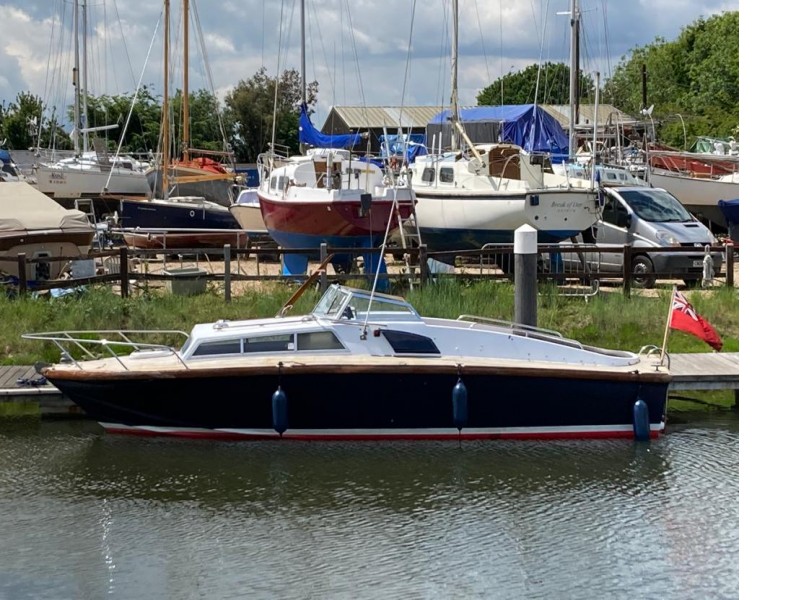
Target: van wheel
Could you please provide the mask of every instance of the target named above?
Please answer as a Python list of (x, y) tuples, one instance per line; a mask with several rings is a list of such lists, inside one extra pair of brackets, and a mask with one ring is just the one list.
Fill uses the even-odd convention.
[(654, 273), (654, 269), (652, 261), (646, 256), (636, 256), (632, 262), (632, 281), (634, 286), (636, 287), (649, 289), (654, 287), (656, 280)]

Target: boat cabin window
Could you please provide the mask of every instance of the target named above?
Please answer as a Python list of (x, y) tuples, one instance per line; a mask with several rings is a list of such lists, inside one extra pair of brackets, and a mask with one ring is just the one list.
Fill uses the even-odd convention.
[(289, 178), (285, 175), (275, 175), (270, 178), (270, 183), (269, 188), (272, 190), (279, 190), (284, 189), (287, 185)]
[(194, 352), (192, 356), (203, 356), (229, 354), (239, 354), (241, 351), (241, 339), (234, 339), (232, 340), (223, 340), (207, 342), (199, 345)]
[(395, 354), (440, 354), (439, 350), (432, 339), (425, 336), (403, 331), (399, 331), (388, 329), (383, 329), (380, 334), (387, 340), (394, 350)]
[(299, 351), (320, 350), (340, 350), (344, 348), (343, 344), (339, 340), (332, 331), (319, 331), (315, 332), (297, 333), (297, 347)]
[(244, 353), (265, 352), (277, 352), (293, 350), (293, 334), (281, 334), (283, 335), (261, 336), (244, 339)]
[(426, 183), (432, 183), (435, 179), (435, 171), (432, 167), (427, 167), (423, 169), (422, 177), (422, 181)]
[(450, 183), (454, 182), (454, 171), (452, 167), (440, 168), (439, 181), (443, 183)]

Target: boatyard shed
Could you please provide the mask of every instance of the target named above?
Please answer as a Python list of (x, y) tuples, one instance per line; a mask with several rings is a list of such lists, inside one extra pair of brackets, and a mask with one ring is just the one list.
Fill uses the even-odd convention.
[(320, 131), (326, 134), (360, 133), (369, 132), (369, 137), (354, 148), (355, 152), (376, 155), (380, 154), (380, 137), (386, 133), (393, 136), (398, 133), (398, 128), (402, 128), (402, 133), (425, 134), (427, 125), (434, 116), (442, 111), (442, 106), (418, 106), (414, 107), (394, 106), (379, 107), (333, 106)]
[[(380, 154), (380, 138), (384, 133), (384, 128), (389, 135), (397, 134), (398, 127), (405, 133), (426, 134), (426, 129), (433, 120), (450, 107), (438, 106), (333, 106), (319, 131), (326, 134), (360, 133), (368, 132), (370, 136), (353, 149), (359, 153)], [(600, 128), (614, 128), (618, 124), (626, 129), (633, 129), (639, 121), (634, 117), (620, 111), (610, 104), (598, 104), (597, 109), (597, 121)], [(578, 123), (575, 130), (580, 134), (592, 132), (594, 124), (595, 106), (591, 104), (580, 104), (578, 112)], [(541, 110), (546, 113), (566, 131), (569, 123), (569, 105), (540, 105)], [(463, 111), (477, 108), (463, 106)], [(426, 140), (426, 145), (430, 148), (431, 140)]]

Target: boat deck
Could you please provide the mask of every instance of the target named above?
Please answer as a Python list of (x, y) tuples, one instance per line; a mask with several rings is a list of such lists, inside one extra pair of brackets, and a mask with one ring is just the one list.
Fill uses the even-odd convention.
[[(739, 353), (708, 353), (670, 354), (672, 380), (669, 391), (691, 390), (695, 391), (731, 389), (736, 391), (738, 405), (739, 373)], [(33, 366), (0, 366), (0, 403), (25, 403), (38, 402), (41, 416), (57, 416), (80, 415), (81, 410), (53, 386), (47, 383), (37, 385), (38, 376)], [(0, 416), (5, 412), (0, 409)]]

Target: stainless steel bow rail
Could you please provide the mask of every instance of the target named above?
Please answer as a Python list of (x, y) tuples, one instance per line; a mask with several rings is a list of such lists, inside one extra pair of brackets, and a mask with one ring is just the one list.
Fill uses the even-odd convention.
[[(564, 337), (560, 332), (515, 322), (481, 316), (465, 314), (458, 317), (456, 321), (462, 321), (470, 323), (469, 327), (483, 325), (506, 329), (511, 333), (530, 338), (540, 339), (570, 347), (590, 350), (602, 354), (613, 356), (624, 356), (626, 352), (584, 344), (576, 340)], [(649, 345), (640, 349), (639, 354), (649, 357), (662, 349), (655, 346)]]
[(186, 332), (178, 330), (82, 330), (74, 331), (47, 332), (23, 334), (24, 339), (53, 342), (61, 350), (61, 362), (70, 363), (81, 369), (80, 360), (90, 360), (106, 357), (115, 358), (125, 370), (129, 370), (121, 358), (135, 352), (163, 352), (175, 356), (185, 368), (189, 368), (180, 356), (179, 351), (168, 344), (137, 341), (135, 338), (170, 335), (181, 336), (187, 340), (189, 336)]

